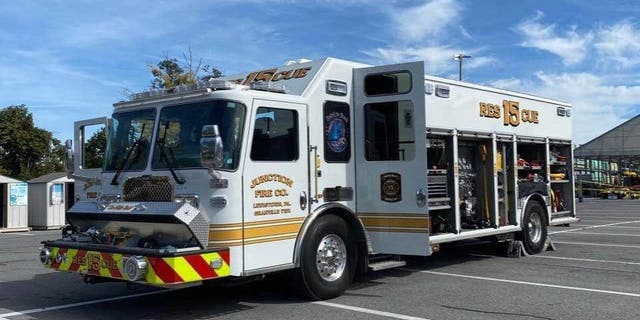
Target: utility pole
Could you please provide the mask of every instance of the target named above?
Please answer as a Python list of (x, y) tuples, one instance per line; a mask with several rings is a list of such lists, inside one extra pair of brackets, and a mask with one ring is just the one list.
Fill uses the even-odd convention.
[(459, 63), (459, 80), (462, 81), (462, 67), (463, 59), (467, 58), (471, 58), (473, 57), (469, 55), (465, 55), (461, 53), (459, 53), (454, 55), (454, 59), (458, 61)]

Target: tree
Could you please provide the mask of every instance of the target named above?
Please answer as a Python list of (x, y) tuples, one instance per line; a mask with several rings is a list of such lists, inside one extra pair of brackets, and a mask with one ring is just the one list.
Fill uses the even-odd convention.
[(184, 62), (181, 66), (177, 59), (170, 57), (166, 52), (163, 59), (155, 65), (149, 65), (150, 70), (154, 78), (151, 82), (151, 89), (161, 89), (172, 88), (181, 85), (196, 84), (200, 78), (215, 78), (222, 77), (223, 73), (218, 69), (209, 65), (202, 65), (202, 59), (199, 59), (197, 64), (194, 64), (191, 50), (189, 49), (188, 53), (184, 53), (183, 58)]
[(106, 144), (106, 136), (105, 129), (106, 128), (102, 127), (91, 136), (84, 145), (84, 166), (87, 168), (102, 168), (102, 165), (105, 154)]
[(43, 129), (35, 127), (32, 116), (25, 105), (13, 105), (0, 110), (0, 167), (3, 174), (23, 180), (28, 180), (38, 176), (63, 169), (64, 148), (58, 140), (52, 137), (51, 133)]

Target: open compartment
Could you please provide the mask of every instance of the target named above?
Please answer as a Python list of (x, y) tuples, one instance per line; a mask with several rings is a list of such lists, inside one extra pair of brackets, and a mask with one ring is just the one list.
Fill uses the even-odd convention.
[(495, 227), (495, 201), (493, 200), (495, 196), (494, 186), (495, 184), (493, 172), (494, 164), (494, 156), (492, 140), (488, 139), (474, 138), (463, 137), (458, 140), (458, 190), (460, 222), (460, 227), (465, 230)]
[(573, 179), (572, 168), (573, 164), (571, 160), (571, 144), (568, 142), (558, 142), (550, 142), (549, 147), (549, 178), (551, 193), (551, 209), (552, 217), (570, 217), (574, 216), (573, 199)]
[(427, 172), (428, 194), (428, 206), (431, 224), (430, 228), (431, 234), (456, 233), (455, 219), (453, 207), (453, 172), (452, 168), (453, 160), (453, 137), (450, 135), (443, 135), (427, 134)]
[(520, 184), (528, 182), (532, 182), (537, 183), (542, 182), (546, 182), (546, 165), (545, 156), (546, 152), (544, 143), (539, 143), (519, 142), (517, 146), (517, 161), (516, 161), (518, 181)]
[(515, 193), (516, 188), (515, 183), (516, 179), (514, 179), (517, 170), (514, 159), (514, 145), (510, 138), (504, 139), (498, 138), (496, 145), (496, 177), (498, 208), (498, 220), (499, 226), (513, 225), (517, 224), (515, 216), (517, 195)]

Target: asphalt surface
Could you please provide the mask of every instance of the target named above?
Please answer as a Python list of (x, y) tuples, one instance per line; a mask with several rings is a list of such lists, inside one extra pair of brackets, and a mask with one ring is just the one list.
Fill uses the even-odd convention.
[(291, 319), (615, 319), (640, 319), (640, 200), (587, 200), (578, 204), (579, 216), (584, 220), (569, 227), (554, 227), (549, 230), (557, 250), (527, 257), (509, 258), (500, 254), (495, 245), (484, 243), (470, 243), (446, 249), (431, 257), (410, 259), (406, 267), (374, 273), (356, 283), (341, 297), (324, 302), (309, 302), (298, 298), (287, 287), (284, 276), (277, 275), (255, 283), (233, 287), (209, 286), (168, 290), (136, 286), (129, 288), (121, 283), (83, 284), (79, 275), (43, 269), (37, 259), (40, 241), (57, 238), (59, 231), (0, 234), (0, 319)]

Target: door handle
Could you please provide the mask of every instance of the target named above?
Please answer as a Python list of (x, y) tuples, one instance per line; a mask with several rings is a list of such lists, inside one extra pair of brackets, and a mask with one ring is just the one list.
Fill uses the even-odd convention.
[(427, 198), (426, 193), (423, 188), (419, 188), (416, 192), (416, 204), (421, 208), (425, 206)]
[(300, 206), (301, 210), (305, 210), (307, 206), (308, 201), (307, 199), (307, 195), (305, 191), (301, 191), (300, 194), (299, 203), (300, 201)]

